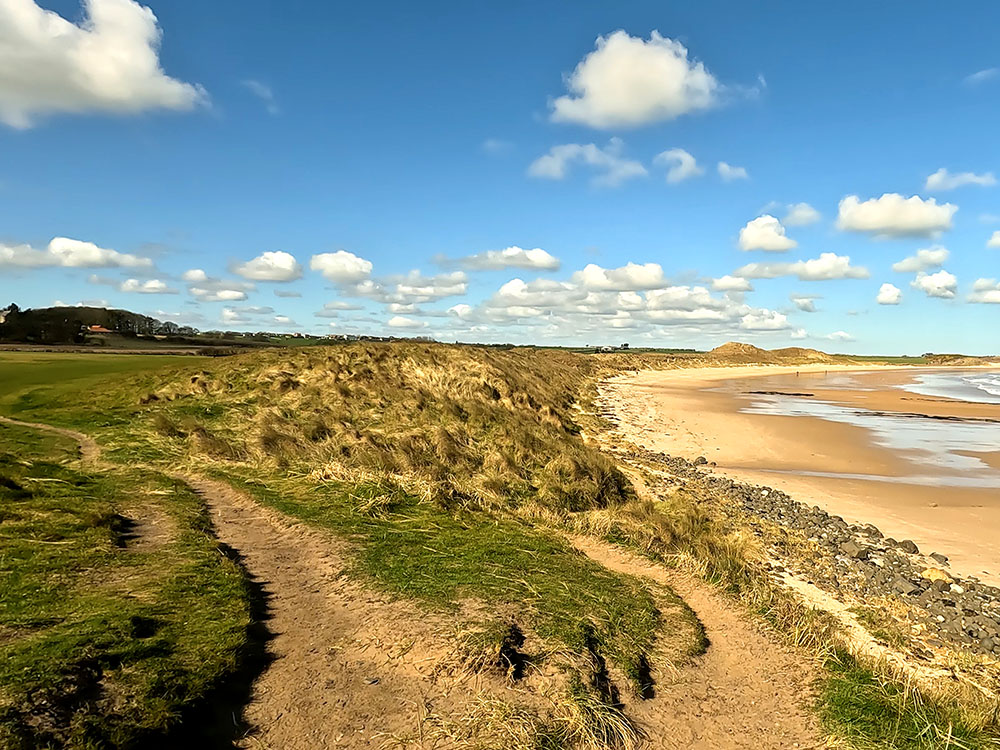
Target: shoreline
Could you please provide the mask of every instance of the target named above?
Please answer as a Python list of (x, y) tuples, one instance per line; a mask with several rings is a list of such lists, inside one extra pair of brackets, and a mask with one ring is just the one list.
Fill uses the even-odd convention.
[[(991, 530), (1000, 529), (1000, 492), (987, 487), (950, 486), (946, 483), (1000, 483), (1000, 451), (955, 451), (947, 456), (958, 463), (964, 458), (983, 468), (971, 479), (967, 468), (930, 466), (923, 453), (877, 444), (870, 428), (811, 416), (744, 412), (756, 391), (771, 392), (777, 399), (790, 392), (803, 403), (815, 400), (865, 412), (883, 412), (892, 421), (905, 414), (940, 419), (944, 430), (950, 429), (949, 420), (996, 420), (1000, 430), (1000, 404), (984, 404), (912, 393), (893, 387), (922, 372), (956, 372), (956, 368), (941, 367), (826, 365), (748, 366), (659, 371), (647, 370), (614, 377), (602, 384), (602, 393), (616, 415), (623, 438), (643, 448), (692, 461), (701, 456), (716, 465), (712, 471), (735, 480), (772, 487), (859, 525), (873, 524), (890, 537), (913, 539), (922, 551), (946, 554), (958, 572), (1000, 585), (1000, 553)], [(841, 379), (863, 377), (867, 391), (844, 387)]]

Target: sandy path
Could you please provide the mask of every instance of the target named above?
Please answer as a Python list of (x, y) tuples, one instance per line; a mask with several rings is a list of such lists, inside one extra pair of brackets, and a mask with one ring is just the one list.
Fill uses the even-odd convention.
[(670, 586), (692, 609), (704, 625), (710, 644), (705, 654), (679, 673), (676, 684), (659, 684), (655, 700), (631, 704), (630, 709), (654, 740), (651, 747), (705, 750), (820, 748), (827, 745), (807, 706), (816, 674), (803, 656), (773, 642), (740, 614), (739, 610), (705, 584), (614, 547), (588, 538), (573, 538), (574, 545), (592, 559), (611, 570), (642, 577)]
[(66, 437), (77, 442), (79, 448), (81, 460), (86, 463), (96, 463), (100, 455), (100, 447), (93, 438), (83, 433), (69, 429), (41, 423), (27, 422), (11, 418), (0, 416), (0, 422), (14, 426), (30, 428)]
[(463, 701), (481, 686), (439, 674), (438, 666), (447, 658), (453, 626), (406, 603), (391, 601), (346, 579), (336, 539), (263, 507), (226, 484), (198, 477), (184, 478), (207, 502), (219, 539), (239, 552), (243, 564), (264, 588), (268, 612), (267, 627), (273, 634), (268, 649), (272, 661), (255, 683), (243, 720), (251, 727), (239, 747), (279, 750), (314, 750), (318, 748), (378, 748), (393, 734), (418, 734), (421, 719), (431, 710), (439, 712)]

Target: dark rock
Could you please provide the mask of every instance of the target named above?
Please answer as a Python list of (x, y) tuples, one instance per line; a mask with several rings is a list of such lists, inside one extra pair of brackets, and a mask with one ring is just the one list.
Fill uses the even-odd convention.
[(859, 560), (867, 559), (869, 552), (868, 548), (865, 547), (852, 540), (848, 540), (840, 544), (840, 550), (843, 554), (852, 559)]
[(945, 555), (936, 552), (932, 552), (929, 556), (930, 558), (943, 565), (948, 564), (949, 558)]
[(893, 590), (901, 594), (911, 596), (919, 593), (920, 589), (917, 585), (906, 579), (901, 576), (897, 576), (893, 583)]
[(899, 548), (906, 552), (910, 554), (919, 554), (919, 549), (917, 546), (912, 540), (907, 539), (899, 542), (898, 544)]
[(694, 466), (700, 466), (708, 464), (708, 460), (704, 456), (700, 456), (694, 460), (693, 463)]

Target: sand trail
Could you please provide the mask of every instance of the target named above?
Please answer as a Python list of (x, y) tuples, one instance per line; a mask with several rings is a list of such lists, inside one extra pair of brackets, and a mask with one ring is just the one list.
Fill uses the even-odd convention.
[(803, 656), (777, 644), (742, 615), (735, 604), (729, 603), (702, 581), (669, 570), (610, 545), (588, 538), (573, 538), (574, 545), (592, 559), (611, 570), (645, 578), (670, 587), (688, 604), (704, 625), (710, 644), (704, 655), (697, 658), (692, 666), (682, 669), (674, 683), (657, 685), (656, 699), (631, 704), (628, 711), (638, 719), (650, 737), (649, 747), (706, 750), (814, 748), (827, 747), (816, 721), (807, 708), (816, 674)]

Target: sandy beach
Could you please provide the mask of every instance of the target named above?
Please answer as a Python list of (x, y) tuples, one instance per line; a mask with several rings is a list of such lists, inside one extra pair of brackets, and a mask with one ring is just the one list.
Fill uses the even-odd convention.
[(804, 503), (815, 504), (854, 523), (873, 523), (889, 536), (913, 539), (925, 553), (935, 551), (948, 555), (955, 571), (1000, 585), (1000, 545), (996, 540), (1000, 525), (1000, 404), (917, 394), (903, 389), (922, 374), (942, 371), (923, 368), (808, 365), (796, 367), (755, 366), (643, 372), (616, 378), (605, 387), (605, 397), (619, 418), (625, 438), (643, 447), (691, 459), (702, 456), (717, 464), (714, 470), (731, 477), (782, 489)]

